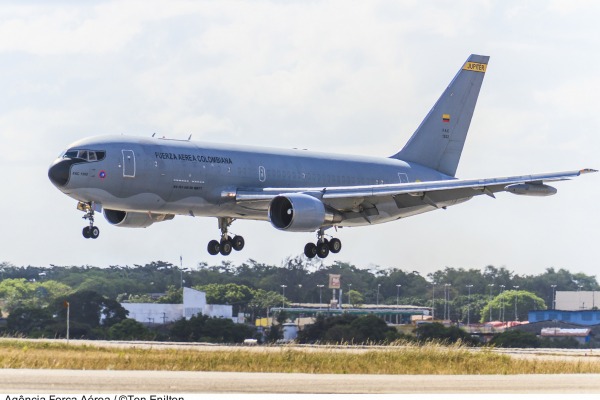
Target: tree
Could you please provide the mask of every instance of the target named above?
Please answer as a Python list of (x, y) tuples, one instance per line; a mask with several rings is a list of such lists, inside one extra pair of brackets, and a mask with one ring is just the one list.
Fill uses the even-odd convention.
[(22, 335), (29, 337), (43, 337), (46, 328), (52, 320), (52, 314), (45, 308), (26, 306), (14, 309), (7, 318), (7, 330), (12, 333)]
[(159, 298), (156, 303), (169, 304), (179, 304), (183, 303), (183, 289), (177, 289), (174, 285), (170, 285), (167, 290), (167, 293)]
[(108, 332), (111, 340), (149, 340), (153, 339), (154, 335), (142, 324), (130, 318), (126, 318), (110, 327)]
[[(515, 318), (520, 321), (528, 320), (528, 310), (543, 310), (547, 308), (545, 302), (539, 297), (529, 291), (519, 290), (508, 290), (498, 295), (485, 306), (481, 311), (481, 317), (480, 321), (483, 323), (489, 320), (490, 308), (491, 307), (495, 315), (498, 315), (499, 311), (503, 309), (505, 317), (504, 320), (514, 320)], [(516, 303), (516, 309), (517, 315), (515, 316), (515, 301)]]
[(346, 314), (340, 316), (330, 317), (318, 316), (314, 324), (306, 326), (304, 330), (299, 333), (298, 340), (301, 343), (354, 343), (358, 344), (365, 343), (382, 343), (392, 341), (399, 337), (396, 330), (390, 327), (380, 318), (374, 315), (359, 316)]
[(98, 327), (109, 327), (127, 318), (128, 311), (123, 308), (119, 303), (114, 300), (109, 299), (96, 292), (90, 291), (81, 291), (72, 294), (63, 299), (59, 299), (50, 307), (52, 312), (57, 315), (64, 321), (66, 320), (66, 311), (65, 302), (69, 303), (71, 321), (73, 321), (88, 325), (93, 328)]
[(465, 344), (469, 344), (473, 345), (479, 342), (474, 339), (465, 331), (454, 325), (447, 327), (440, 323), (425, 323), (418, 326), (415, 332), (418, 339), (424, 342), (431, 341), (438, 341), (446, 343), (455, 343), (459, 341)]
[(364, 297), (361, 293), (356, 290), (350, 290), (347, 295), (349, 296), (349, 298), (350, 302), (353, 307), (358, 307), (364, 303)]
[(203, 315), (198, 315), (187, 320), (182, 318), (174, 323), (169, 331), (172, 340), (183, 341), (196, 341), (220, 343), (241, 343), (244, 339), (253, 337), (254, 333), (254, 328), (246, 325), (233, 323), (230, 319), (220, 318), (213, 318)]
[[(253, 311), (253, 314), (257, 316), (268, 315), (268, 311), (271, 307), (280, 306), (285, 303), (285, 298), (277, 292), (269, 291), (259, 289), (254, 292), (254, 298), (250, 301), (249, 306)], [(265, 310), (265, 314), (261, 313)]]
[(508, 330), (499, 334), (494, 335), (488, 344), (499, 347), (514, 348), (539, 348), (541, 343), (539, 338), (535, 334), (518, 330)]

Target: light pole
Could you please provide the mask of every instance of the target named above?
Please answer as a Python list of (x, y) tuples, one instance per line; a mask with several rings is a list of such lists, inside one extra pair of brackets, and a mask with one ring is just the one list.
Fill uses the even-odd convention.
[(435, 319), (435, 288), (436, 284), (434, 281), (432, 284), (432, 321), (436, 320)]
[(301, 288), (302, 290), (302, 284), (298, 284), (298, 302), (301, 303), (302, 303), (302, 293)]
[[(396, 285), (397, 289), (397, 303), (396, 301), (397, 309), (399, 306), (399, 295), (401, 284), (398, 284)], [(396, 324), (398, 324), (398, 310), (396, 310)]]
[(504, 312), (504, 299), (502, 295), (505, 287), (505, 285), (499, 285), (500, 289), (500, 294), (501, 306), (500, 308), (501, 320), (503, 323), (505, 319)]
[(448, 283), (444, 285), (445, 287), (445, 303), (444, 316), (444, 320), (449, 320), (450, 318), (449, 307), (448, 303), (449, 299), (449, 287), (452, 285)]
[(518, 292), (519, 286), (513, 286), (516, 292), (515, 299), (515, 321), (518, 321), (518, 311), (517, 307), (518, 299)]
[(471, 288), (474, 286), (471, 284), (465, 286), (468, 288), (468, 311), (467, 326), (470, 326), (470, 298)]
[(551, 284), (552, 292), (552, 304), (553, 310), (556, 310), (556, 303), (555, 290), (557, 286), (556, 284), (552, 285)]
[(578, 307), (579, 309), (583, 309), (581, 299), (581, 290), (583, 286), (582, 285), (578, 285)]
[(382, 284), (378, 284), (377, 289), (377, 297), (376, 301), (378, 307), (379, 304), (379, 293), (381, 285)]
[(317, 285), (317, 286), (319, 289), (319, 308), (322, 308), (322, 288), (325, 286), (321, 284), (322, 285)]
[(280, 285), (282, 289), (282, 308), (286, 307), (285, 306), (285, 288), (288, 286), (287, 285), (282, 285), (284, 284)]
[(492, 289), (494, 286), (493, 282), (492, 284), (488, 284), (488, 286), (490, 289), (489, 302), (490, 316), (489, 320), (491, 323), (492, 319), (492, 307), (491, 303), (492, 299)]
[(348, 288), (348, 302), (350, 306), (352, 305), (351, 298), (351, 294), (350, 292), (352, 287), (352, 283), (349, 283), (348, 286), (349, 290)]

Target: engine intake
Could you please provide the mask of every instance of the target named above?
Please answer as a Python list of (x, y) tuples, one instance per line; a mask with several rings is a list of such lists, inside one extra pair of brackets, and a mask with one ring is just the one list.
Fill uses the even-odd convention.
[(310, 195), (299, 193), (291, 193), (277, 196), (271, 201), (268, 214), (271, 224), (276, 228), (282, 230), (296, 232), (309, 232), (314, 231), (325, 225), (329, 225), (342, 221), (341, 215), (337, 213), (328, 211), (323, 203), (318, 199)]
[(104, 209), (103, 213), (107, 221), (111, 224), (119, 227), (140, 228), (145, 228), (156, 222), (160, 222), (174, 219), (174, 214), (161, 214), (147, 213), (131, 212), (116, 210)]

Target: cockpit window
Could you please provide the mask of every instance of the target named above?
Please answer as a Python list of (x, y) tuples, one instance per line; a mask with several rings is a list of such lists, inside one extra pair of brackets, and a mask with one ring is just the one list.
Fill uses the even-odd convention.
[(89, 150), (69, 150), (64, 153), (63, 158), (68, 158), (75, 159), (73, 158), (81, 159), (87, 161), (99, 161), (104, 159), (106, 153), (105, 151)]

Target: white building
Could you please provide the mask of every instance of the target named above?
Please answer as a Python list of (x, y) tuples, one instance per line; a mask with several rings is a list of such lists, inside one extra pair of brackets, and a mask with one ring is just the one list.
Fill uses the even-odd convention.
[(600, 308), (600, 292), (594, 291), (556, 291), (556, 310), (569, 310), (573, 311), (586, 310), (591, 310), (596, 308)]
[(129, 313), (128, 317), (141, 323), (150, 324), (163, 324), (173, 322), (183, 318), (190, 319), (191, 317), (199, 314), (211, 317), (228, 318), (238, 322), (233, 318), (231, 305), (214, 305), (206, 303), (206, 293), (189, 288), (184, 288), (183, 293), (183, 304), (137, 303), (120, 303)]

